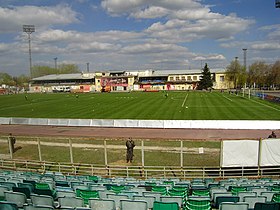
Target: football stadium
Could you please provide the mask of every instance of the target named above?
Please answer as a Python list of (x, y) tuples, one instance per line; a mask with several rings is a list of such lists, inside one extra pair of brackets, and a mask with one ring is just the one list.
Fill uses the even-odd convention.
[[(181, 81), (182, 73), (179, 80), (170, 84), (170, 75), (159, 76), (142, 79), (132, 76), (137, 81), (132, 84), (108, 82), (97, 90), (98, 84), (89, 86), (88, 81), (76, 81), (73, 85), (73, 75), (61, 75), (55, 80), (50, 76), (43, 78), (34, 78), (31, 84), (31, 92), (1, 95), (0, 113), (1, 127), (1, 174), (0, 195), (4, 201), (16, 202), (15, 206), (22, 208), (89, 209), (164, 209), (207, 209), (232, 208), (232, 203), (243, 209), (253, 208), (258, 201), (278, 208), (279, 190), (279, 140), (267, 137), (273, 130), (279, 136), (279, 121), (280, 117), (279, 92), (248, 89), (231, 89), (195, 90), (197, 81)], [(135, 143), (133, 161), (127, 163), (126, 140), (131, 137)], [(113, 76), (105, 75), (93, 79), (101, 81)], [(11, 143), (8, 133), (12, 133), (16, 139), (16, 143)], [(216, 85), (226, 87), (217, 81)], [(33, 203), (28, 205), (28, 199)]]
[[(280, 210), (280, 100), (279, 15), (280, 0), (265, 3), (260, 0), (251, 1), (167, 0), (101, 0), (95, 1), (83, 0), (53, 1), (16, 0), (10, 1), (1, 1), (0, 8), (1, 25), (0, 61), (0, 210)], [(21, 74), (27, 69), (27, 59), (22, 57), (24, 53), (28, 54), (28, 75)], [(243, 52), (243, 66), (239, 62), (241, 48)], [(50, 56), (54, 62), (54, 69), (50, 63)], [(250, 54), (247, 61), (247, 49)]]

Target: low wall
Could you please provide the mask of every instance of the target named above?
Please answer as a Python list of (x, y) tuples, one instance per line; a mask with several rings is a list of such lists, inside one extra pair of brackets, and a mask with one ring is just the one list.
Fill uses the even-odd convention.
[(259, 130), (263, 129), (268, 130), (266, 129), (276, 130), (280, 129), (280, 121), (267, 121), (245, 120), (141, 120), (119, 119), (56, 119), (34, 118), (8, 118), (0, 117), (0, 124), (7, 125), (9, 124), (14, 125), (18, 124), (23, 125), (34, 125), (67, 126), (77, 126), (100, 127), (114, 127), (118, 128), (122, 127), (141, 128), (181, 128), (198, 129), (196, 128), (205, 129), (255, 129)]

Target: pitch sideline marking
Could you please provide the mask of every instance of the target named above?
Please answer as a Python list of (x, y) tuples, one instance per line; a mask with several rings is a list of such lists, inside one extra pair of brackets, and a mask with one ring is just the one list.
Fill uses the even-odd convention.
[(223, 97), (232, 102), (233, 100), (223, 95), (222, 94)]
[(188, 96), (188, 94), (186, 94), (186, 95), (183, 102), (181, 107), (183, 107), (185, 103)]
[(270, 106), (266, 104), (264, 104), (260, 102), (254, 100), (250, 100), (256, 103), (267, 107), (273, 109), (277, 111), (280, 111), (280, 109), (278, 109), (274, 107)]

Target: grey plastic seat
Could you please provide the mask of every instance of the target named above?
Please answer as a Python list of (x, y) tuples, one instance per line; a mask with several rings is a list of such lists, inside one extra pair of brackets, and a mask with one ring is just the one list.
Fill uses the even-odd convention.
[(237, 203), (231, 202), (222, 202), (219, 207), (219, 210), (248, 210), (249, 208), (249, 204), (244, 202), (235, 202)]
[(183, 198), (180, 196), (161, 196), (160, 199), (161, 202), (177, 202), (179, 206), (180, 207), (181, 207), (183, 202)]
[(4, 201), (0, 201), (0, 210), (18, 210), (18, 208), (16, 204), (11, 202)]
[(59, 200), (58, 201), (59, 203), (61, 208), (70, 207), (84, 207), (84, 202), (82, 198), (78, 197), (61, 197), (57, 199)]
[(53, 197), (45, 195), (39, 195), (33, 194), (29, 197), (31, 197), (31, 202), (32, 200), (33, 205), (40, 205), (53, 207), (55, 208), (59, 206), (59, 204), (55, 202), (54, 201)]
[(26, 205), (24, 206), (24, 210), (54, 210), (54, 208), (49, 206), (42, 206), (44, 205), (40, 206), (42, 205), (38, 206), (36, 206), (29, 204), (31, 205)]
[(120, 209), (123, 210), (146, 210), (148, 209), (148, 205), (146, 201), (142, 201), (130, 200), (121, 200), (120, 203)]
[(154, 196), (156, 199), (156, 201), (160, 201), (160, 197), (162, 196), (160, 192), (155, 192), (145, 191), (147, 192), (143, 192), (143, 196)]
[(152, 209), (153, 208), (153, 204), (155, 200), (156, 202), (156, 197), (152, 196), (142, 196), (134, 195), (133, 197), (133, 201), (134, 200), (146, 201), (149, 209)]
[(0, 200), (4, 200), (5, 195), (4, 192), (9, 191), (11, 191), (9, 187), (1, 185), (0, 186)]
[(265, 192), (261, 192), (261, 196), (266, 196), (267, 198), (267, 202), (271, 202), (272, 200), (273, 195), (277, 192), (273, 191), (267, 191)]
[(244, 192), (238, 192), (237, 195), (239, 197), (239, 201), (242, 202), (244, 201), (244, 197), (247, 196), (257, 196), (257, 193), (255, 192), (250, 191), (246, 191)]
[(249, 205), (249, 209), (254, 209), (255, 203), (259, 202), (264, 203), (266, 202), (267, 198), (268, 197), (262, 196), (245, 196), (244, 198), (244, 202), (248, 203)]
[(98, 210), (115, 210), (116, 208), (115, 201), (111, 199), (89, 199), (89, 206), (91, 209)]
[(60, 197), (76, 197), (76, 195), (74, 191), (57, 191), (57, 195), (58, 199)]
[(120, 208), (120, 200), (129, 200), (129, 197), (126, 195), (113, 195), (109, 194), (108, 197), (108, 199), (111, 199), (115, 201), (115, 204), (116, 208)]
[(25, 194), (23, 193), (17, 192), (13, 192), (7, 191), (9, 192), (4, 192), (5, 196), (5, 200), (9, 202), (13, 202), (17, 204), (16, 205), (20, 208), (23, 208), (23, 205), (27, 203), (27, 198)]

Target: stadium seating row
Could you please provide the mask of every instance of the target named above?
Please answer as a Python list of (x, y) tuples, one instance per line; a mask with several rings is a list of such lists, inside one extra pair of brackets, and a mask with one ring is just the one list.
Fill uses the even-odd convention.
[(238, 209), (279, 209), (280, 197), (280, 179), (227, 179), (223, 180), (203, 179), (181, 180), (176, 178), (172, 179), (160, 179), (152, 178), (144, 180), (138, 180), (130, 177), (126, 178), (117, 177), (115, 178), (104, 178), (97, 176), (82, 176), (64, 175), (60, 173), (48, 172), (41, 174), (30, 172), (0, 171), (0, 210), (19, 209), (29, 210), (38, 209), (83, 209), (110, 210), (119, 209), (123, 210), (172, 209), (187, 209), (191, 210), (198, 209), (206, 210), (213, 209), (229, 209), (233, 210)]

